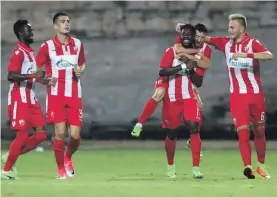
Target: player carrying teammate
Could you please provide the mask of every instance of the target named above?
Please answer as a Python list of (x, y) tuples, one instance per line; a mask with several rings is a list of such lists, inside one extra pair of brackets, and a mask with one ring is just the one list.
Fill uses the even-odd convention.
[[(53, 147), (58, 169), (58, 174), (57, 179), (66, 179), (66, 175), (70, 177), (74, 176), (75, 172), (73, 167), (72, 158), (73, 153), (79, 148), (80, 142), (80, 135), (82, 123), (82, 103), (80, 77), (83, 73), (85, 68), (85, 58), (83, 45), (79, 39), (70, 36), (70, 20), (66, 13), (57, 13), (53, 18), (53, 24), (57, 34), (51, 39), (43, 43), (36, 58), (38, 67), (41, 67), (45, 65), (47, 75), (58, 80), (54, 86), (47, 89), (47, 121), (54, 124), (55, 136)], [(70, 138), (67, 146), (67, 150), (65, 152), (65, 145), (64, 140), (67, 133), (67, 125), (70, 129)]]
[[(18, 40), (18, 42), (12, 54), (8, 67), (8, 79), (10, 82), (10, 89), (8, 97), (8, 113), (11, 124), (11, 129), (16, 131), (16, 136), (9, 148), (9, 153), (2, 155), (2, 162), (5, 164), (1, 174), (1, 179), (14, 179), (18, 177), (14, 166), (16, 161), (20, 155), (30, 151), (47, 138), (47, 134), (45, 130), (45, 126), (43, 114), (40, 105), (37, 100), (34, 93), (36, 79), (42, 81), (43, 73), (41, 70), (37, 71), (35, 58), (33, 53), (33, 49), (29, 45), (33, 43), (33, 38), (34, 34), (31, 26), (27, 20), (19, 20), (14, 23), (14, 32)], [(36, 131), (35, 134), (29, 137), (29, 129), (32, 128)], [(44, 85), (50, 84), (50, 80), (43, 80)]]
[[(203, 178), (203, 175), (200, 171), (199, 166), (200, 162), (201, 142), (198, 128), (200, 117), (198, 105), (193, 90), (193, 83), (198, 87), (202, 85), (204, 70), (197, 67), (194, 69), (195, 65), (200, 60), (191, 55), (194, 59), (186, 58), (178, 59), (175, 52), (174, 47), (171, 47), (166, 50), (160, 63), (160, 70), (159, 74), (163, 77), (168, 75), (169, 79), (168, 86), (163, 102), (163, 125), (167, 130), (167, 136), (165, 142), (165, 147), (168, 163), (168, 177), (175, 178), (176, 176), (174, 161), (175, 150), (176, 146), (176, 139), (177, 135), (176, 130), (181, 125), (183, 118), (186, 125), (190, 129), (191, 147), (193, 166), (193, 177), (199, 179)], [(195, 29), (191, 24), (182, 25), (181, 32), (181, 40), (183, 48), (193, 48), (195, 36)]]
[(258, 159), (257, 173), (264, 178), (270, 178), (270, 176), (266, 169), (265, 163), (266, 148), (265, 125), (265, 100), (260, 77), (260, 67), (259, 60), (268, 60), (273, 58), (272, 53), (267, 49), (256, 39), (251, 36), (246, 32), (247, 26), (247, 21), (245, 16), (241, 14), (231, 14), (229, 17), (229, 25), (228, 29), (229, 37), (206, 37), (205, 42), (213, 45), (225, 54), (227, 66), (229, 74), (230, 88), (230, 108), (239, 139), (239, 146), (243, 162), (245, 167), (243, 172), (245, 176), (251, 179), (255, 179), (254, 171), (252, 170), (251, 161), (250, 130), (249, 126), (251, 122), (254, 134), (254, 142)]

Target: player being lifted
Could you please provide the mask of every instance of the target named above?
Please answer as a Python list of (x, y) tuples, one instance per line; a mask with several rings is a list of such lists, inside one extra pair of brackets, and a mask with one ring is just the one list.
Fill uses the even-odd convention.
[[(8, 79), (10, 83), (10, 88), (8, 98), (8, 113), (11, 125), (10, 124), (11, 129), (16, 131), (16, 136), (9, 148), (9, 152), (3, 155), (1, 159), (4, 164), (4, 168), (1, 174), (1, 179), (17, 179), (17, 173), (14, 165), (19, 156), (20, 155), (28, 152), (33, 149), (48, 137), (45, 128), (44, 117), (39, 103), (35, 95), (35, 81), (38, 81), (46, 85), (51, 85), (52, 81), (43, 79), (43, 71), (37, 71), (36, 63), (32, 48), (30, 46), (33, 42), (34, 31), (27, 20), (19, 20), (14, 23), (13, 29), (15, 34), (18, 39), (18, 42), (12, 54), (8, 67)], [(33, 128), (36, 133), (29, 137), (29, 129)]]
[[(139, 136), (142, 130), (144, 124), (147, 119), (153, 114), (157, 107), (159, 102), (163, 99), (165, 92), (168, 86), (168, 77), (159, 77), (156, 82), (155, 85), (154, 93), (151, 98), (149, 98), (144, 107), (143, 111), (140, 116), (139, 119), (131, 133), (132, 136), (137, 137)], [(207, 34), (207, 29), (205, 25), (203, 24), (197, 24), (195, 25), (196, 33), (195, 44), (197, 48), (187, 48), (183, 49), (184, 53), (180, 53), (179, 56), (186, 57), (187, 59), (187, 55), (190, 59), (195, 59), (195, 56), (188, 56), (191, 54), (197, 54), (203, 58), (199, 59), (197, 59), (198, 63), (197, 67), (198, 66), (203, 69), (208, 69), (210, 66), (210, 57), (211, 51), (210, 47), (206, 45), (202, 45), (202, 40), (203, 35)], [(196, 89), (195, 93), (200, 109), (201, 112), (203, 107), (203, 106), (199, 93)], [(180, 35), (177, 36), (176, 43), (180, 43)], [(187, 144), (189, 145), (189, 140)]]
[(270, 177), (265, 165), (266, 146), (265, 127), (265, 100), (260, 77), (260, 65), (259, 60), (269, 60), (273, 58), (272, 53), (261, 44), (258, 40), (251, 36), (246, 32), (247, 28), (247, 21), (245, 16), (241, 14), (231, 14), (229, 17), (229, 25), (228, 29), (229, 37), (210, 37), (206, 36), (205, 42), (215, 46), (219, 50), (225, 54), (228, 71), (230, 84), (230, 108), (239, 139), (239, 147), (244, 165), (244, 169), (243, 174), (250, 179), (254, 179), (255, 175), (251, 165), (250, 127), (249, 129), (250, 122), (252, 125), (254, 136), (254, 142), (258, 159), (258, 165), (256, 169), (257, 173), (264, 178), (269, 179)]
[[(187, 55), (187, 57), (191, 56), (193, 60), (189, 58), (183, 58), (178, 59), (175, 52), (174, 47), (170, 47), (165, 52), (160, 63), (160, 71), (159, 73), (161, 77), (169, 77), (168, 87), (163, 100), (163, 107), (162, 111), (163, 117), (163, 126), (166, 130), (167, 135), (165, 141), (165, 148), (168, 164), (168, 177), (175, 178), (176, 174), (174, 162), (174, 158), (176, 145), (176, 140), (177, 136), (176, 129), (181, 126), (182, 120), (190, 131), (191, 147), (193, 166), (192, 174), (194, 178), (200, 179), (204, 177), (200, 170), (199, 166), (200, 162), (201, 142), (199, 132), (199, 127), (200, 115), (197, 101), (194, 94), (193, 86), (200, 87), (202, 84), (204, 74), (204, 70), (194, 65), (198, 63), (198, 59), (193, 55)], [(193, 48), (196, 31), (192, 25), (186, 24), (181, 27), (181, 40), (183, 48)]]
[[(45, 66), (46, 70), (47, 76), (57, 79), (56, 85), (52, 87), (48, 87), (47, 94), (47, 121), (54, 124), (55, 136), (53, 147), (58, 169), (58, 179), (66, 179), (66, 175), (69, 177), (73, 177), (75, 173), (72, 161), (72, 156), (79, 147), (80, 143), (80, 135), (82, 123), (82, 102), (80, 78), (84, 71), (85, 67), (85, 58), (83, 45), (79, 39), (70, 36), (70, 20), (66, 13), (57, 13), (53, 18), (53, 23), (56, 34), (53, 38), (43, 43), (36, 58), (38, 67)], [(66, 151), (65, 148), (64, 140), (68, 130), (67, 129), (69, 125), (70, 137)]]

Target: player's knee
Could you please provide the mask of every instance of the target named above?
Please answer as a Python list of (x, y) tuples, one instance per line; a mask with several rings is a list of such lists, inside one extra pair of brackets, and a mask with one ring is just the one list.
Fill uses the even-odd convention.
[(55, 135), (55, 137), (61, 140), (63, 140), (65, 137), (67, 132), (67, 128), (65, 123), (63, 122), (64, 123), (59, 123), (54, 125)]
[(154, 100), (158, 102), (162, 100), (163, 98), (165, 93), (165, 89), (161, 87), (158, 88), (157, 87), (152, 97)]
[(176, 130), (171, 129), (167, 129), (166, 133), (167, 131), (167, 137), (171, 140), (176, 140), (177, 138), (177, 134)]
[(80, 138), (80, 134), (81, 128), (76, 126), (71, 126), (70, 129), (70, 135), (72, 139), (77, 140)]
[(250, 130), (249, 125), (244, 125), (240, 126), (236, 128), (237, 132), (241, 131), (242, 130)]
[(190, 131), (191, 136), (192, 135), (200, 133), (199, 132), (199, 128), (198, 130), (199, 126), (199, 123), (194, 121), (186, 121), (186, 125), (187, 125)]
[(253, 125), (253, 131), (255, 138), (261, 138), (265, 137), (265, 127), (262, 125)]
[(34, 128), (35, 131), (45, 131), (46, 129), (44, 125), (43, 126), (39, 126)]

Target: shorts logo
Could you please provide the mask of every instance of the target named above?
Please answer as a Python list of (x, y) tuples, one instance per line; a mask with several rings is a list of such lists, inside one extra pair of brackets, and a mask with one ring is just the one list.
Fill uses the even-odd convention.
[(25, 121), (23, 120), (19, 120), (19, 124), (22, 128), (25, 124)]
[(50, 113), (51, 118), (54, 118), (54, 112), (52, 110)]
[(82, 115), (82, 111), (83, 110), (79, 109), (79, 120), (82, 121), (83, 113)]
[(16, 121), (12, 121), (12, 126), (14, 127), (16, 125)]

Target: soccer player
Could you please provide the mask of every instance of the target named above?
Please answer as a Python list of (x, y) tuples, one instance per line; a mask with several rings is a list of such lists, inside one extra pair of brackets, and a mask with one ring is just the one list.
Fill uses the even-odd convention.
[[(10, 83), (10, 88), (8, 98), (8, 113), (11, 124), (10, 128), (16, 131), (16, 136), (9, 148), (9, 152), (2, 156), (2, 162), (5, 164), (1, 174), (1, 179), (14, 179), (18, 177), (14, 166), (19, 155), (26, 153), (35, 148), (43, 141), (47, 138), (47, 134), (45, 130), (45, 126), (44, 119), (40, 104), (35, 96), (35, 81), (38, 80), (46, 85), (50, 85), (50, 80), (42, 80), (43, 76), (43, 70), (37, 70), (36, 63), (32, 48), (29, 46), (34, 42), (33, 39), (34, 33), (31, 26), (27, 20), (17, 20), (14, 24), (13, 29), (18, 41), (16, 46), (12, 53), (8, 68), (8, 79)], [(29, 129), (32, 128), (35, 130), (35, 134), (29, 137)]]
[(258, 165), (256, 170), (259, 175), (264, 178), (269, 179), (270, 177), (265, 165), (266, 146), (265, 127), (265, 100), (260, 77), (260, 65), (259, 60), (268, 60), (273, 59), (272, 53), (261, 44), (258, 40), (247, 33), (247, 20), (245, 16), (241, 14), (231, 14), (229, 17), (229, 25), (228, 29), (229, 37), (205, 37), (205, 42), (215, 46), (219, 50), (225, 54), (229, 76), (230, 86), (230, 108), (239, 139), (239, 147), (244, 166), (243, 174), (250, 179), (254, 179), (255, 175), (251, 165), (250, 127), (249, 126), (251, 122), (254, 135), (254, 142), (258, 159)]
[[(202, 23), (198, 23), (194, 26), (196, 30), (195, 45), (197, 45), (195, 46), (201, 50), (199, 51), (205, 55), (203, 57), (208, 59), (210, 62), (211, 56), (211, 50), (210, 46), (205, 43), (204, 44), (204, 40), (208, 32), (208, 31), (207, 27), (203, 24)], [(199, 125), (199, 129), (200, 129), (202, 124), (203, 108), (203, 104), (201, 100), (199, 92), (197, 89), (197, 87), (194, 88), (195, 92), (195, 96), (196, 95), (199, 107), (199, 111), (201, 119), (200, 120)], [(175, 42), (175, 47), (179, 48), (180, 53), (177, 54), (180, 56), (186, 56), (186, 49), (183, 48), (181, 44), (181, 38), (182, 37), (178, 36)], [(180, 32), (180, 27), (185, 24), (183, 24), (179, 23), (176, 27), (178, 32)], [(189, 139), (186, 144), (187, 147), (190, 148), (190, 139)], [(201, 153), (201, 158), (203, 155), (201, 151)], [(207, 65), (207, 62), (203, 62), (206, 63)]]
[[(66, 179), (67, 177), (73, 177), (75, 173), (72, 160), (72, 156), (79, 147), (80, 143), (80, 135), (82, 123), (82, 103), (80, 78), (84, 71), (85, 67), (85, 58), (83, 45), (79, 39), (70, 36), (70, 20), (67, 14), (63, 13), (57, 13), (53, 18), (53, 24), (56, 34), (53, 38), (43, 43), (40, 48), (36, 58), (38, 67), (45, 66), (47, 76), (58, 79), (55, 85), (56, 86), (48, 87), (47, 94), (47, 121), (54, 124), (55, 136), (53, 147), (58, 169), (58, 174), (57, 179)], [(67, 133), (67, 126), (69, 126), (70, 136), (66, 151), (64, 140)]]
[[(144, 124), (147, 119), (153, 114), (157, 107), (159, 102), (163, 99), (166, 90), (168, 86), (168, 77), (159, 77), (156, 82), (155, 85), (154, 92), (151, 98), (149, 98), (145, 105), (143, 110), (138, 120), (131, 133), (132, 136), (136, 137), (140, 136), (141, 131)], [(202, 47), (205, 47), (200, 50), (201, 51), (206, 53), (204, 54), (200, 54), (203, 58), (199, 60), (198, 66), (204, 69), (208, 69), (210, 65), (210, 58), (204, 57), (207, 56), (208, 50), (211, 48), (202, 45), (202, 46), (197, 43), (196, 44), (196, 46)], [(196, 25), (197, 32), (196, 37), (196, 41), (202, 36), (206, 33), (202, 26), (200, 26), (204, 24), (200, 24)], [(195, 54), (199, 52), (199, 49), (189, 48), (191, 49), (186, 48), (185, 50), (184, 48), (184, 53), (181, 54), (181, 56), (187, 54)], [(199, 94), (199, 93), (196, 89), (195, 94), (196, 92), (196, 97), (198, 101), (199, 107), (202, 108), (202, 103)], [(180, 43), (181, 38), (179, 34), (176, 40), (176, 43)]]
[[(168, 178), (175, 178), (176, 176), (174, 161), (175, 150), (176, 146), (176, 138), (177, 136), (176, 129), (181, 125), (183, 118), (186, 125), (190, 130), (191, 146), (193, 165), (192, 173), (194, 178), (199, 179), (203, 178), (203, 175), (200, 171), (199, 166), (200, 162), (201, 142), (198, 128), (200, 117), (197, 101), (194, 94), (193, 85), (194, 83), (198, 88), (202, 85), (204, 70), (197, 67), (194, 70), (193, 68), (199, 59), (194, 56), (194, 59), (184, 58), (180, 60), (176, 58), (174, 47), (170, 47), (165, 51), (160, 64), (160, 76), (164, 77), (165, 76), (169, 77), (168, 87), (163, 102), (163, 125), (167, 131), (167, 136), (165, 142), (165, 147), (168, 164)], [(193, 48), (194, 41), (196, 32), (194, 26), (187, 24), (182, 26), (181, 31), (181, 43), (184, 48)]]

